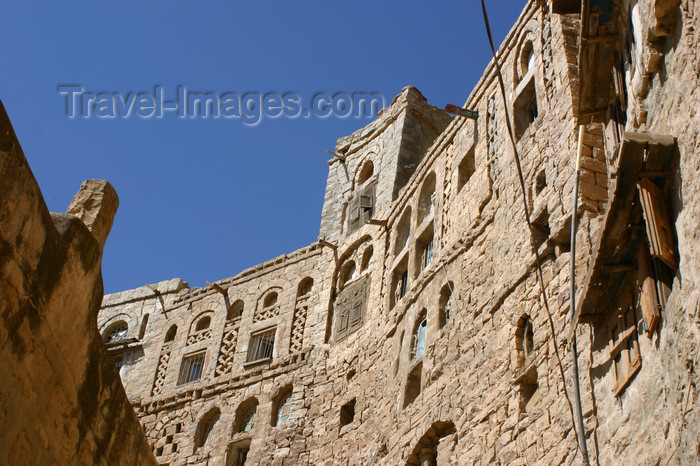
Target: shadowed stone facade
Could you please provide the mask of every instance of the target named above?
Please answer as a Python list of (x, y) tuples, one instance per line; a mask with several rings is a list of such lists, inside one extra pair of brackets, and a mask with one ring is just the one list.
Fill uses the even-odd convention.
[[(591, 461), (600, 464), (691, 464), (698, 460), (700, 441), (696, 369), (700, 339), (699, 165), (700, 3), (690, 0), (530, 1), (498, 51), (506, 93), (504, 102), (492, 61), (463, 107), (478, 112), (478, 119), (450, 115), (429, 105), (418, 91), (408, 86), (369, 126), (339, 141), (331, 161), (318, 242), (202, 288), (191, 288), (179, 278), (104, 297), (97, 323), (160, 464), (568, 464), (582, 462), (574, 430), (571, 337), (577, 335), (585, 437)], [(570, 309), (571, 212), (578, 146), (582, 155), (576, 236), (577, 308)], [(504, 110), (509, 109), (525, 187), (522, 194)]]

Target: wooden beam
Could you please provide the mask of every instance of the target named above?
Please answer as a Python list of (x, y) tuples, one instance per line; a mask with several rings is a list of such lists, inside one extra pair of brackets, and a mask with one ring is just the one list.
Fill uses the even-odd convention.
[(211, 283), (207, 281), (206, 280), (207, 285), (208, 285), (221, 294), (225, 296), (227, 296), (227, 290), (219, 285), (215, 283)]
[(368, 223), (372, 225), (382, 226), (386, 227), (388, 222), (388, 220), (384, 219), (383, 220), (375, 219), (372, 218), (368, 220)]
[(445, 107), (445, 112), (456, 115), (476, 120), (478, 119), (478, 111), (470, 110), (459, 107), (448, 103)]
[(334, 250), (337, 250), (337, 245), (326, 240), (322, 238), (319, 238), (318, 240), (319, 244), (320, 244), (325, 247), (328, 247)]
[(334, 158), (339, 160), (342, 164), (343, 163), (346, 161), (346, 157), (344, 156), (328, 150), (325, 151), (334, 157)]
[(631, 264), (613, 264), (611, 265), (607, 265), (602, 267), (603, 272), (609, 273), (613, 273), (633, 271), (637, 269)]
[(165, 304), (161, 293), (155, 286), (148, 284), (145, 286), (152, 290), (160, 303), (162, 312), (167, 318), (167, 312), (165, 308)]

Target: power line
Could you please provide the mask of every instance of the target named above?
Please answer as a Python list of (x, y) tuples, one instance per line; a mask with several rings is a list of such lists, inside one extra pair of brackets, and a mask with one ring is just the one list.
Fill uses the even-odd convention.
[[(485, 3), (485, 0), (481, 0), (482, 10), (487, 33), (494, 60), (494, 64), (503, 102), (507, 128), (514, 155), (522, 196), (526, 221), (531, 235), (535, 233), (530, 217), (527, 202), (525, 183), (521, 163), (514, 136), (509, 113), (506, 103), (506, 93), (500, 66), (493, 39)], [(536, 247), (533, 243), (532, 245), (536, 261), (537, 276), (540, 284), (545, 309), (547, 313), (550, 330), (559, 369), (562, 378), (565, 397), (567, 401), (572, 419), (572, 427), (577, 434), (576, 439), (578, 447), (581, 451), (585, 465), (589, 465), (584, 433), (580, 426), (576, 428), (576, 418), (566, 385), (566, 379), (559, 351), (559, 347), (553, 320), (548, 302), (539, 253)]]

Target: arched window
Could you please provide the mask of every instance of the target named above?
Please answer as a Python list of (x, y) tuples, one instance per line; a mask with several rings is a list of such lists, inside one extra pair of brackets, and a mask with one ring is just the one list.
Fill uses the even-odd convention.
[(414, 359), (421, 357), (425, 353), (426, 345), (427, 323), (427, 311), (424, 309), (420, 314), (415, 327), (414, 334), (414, 348), (413, 355)]
[(545, 170), (543, 168), (537, 175), (535, 181), (535, 198), (545, 189), (547, 185), (546, 174)]
[(517, 327), (515, 332), (516, 340), (515, 344), (516, 348), (520, 353), (520, 365), (525, 367), (534, 353), (534, 334), (533, 321), (529, 315), (525, 314), (518, 321)]
[(365, 250), (362, 257), (361, 264), (360, 272), (364, 272), (368, 267), (372, 258), (373, 254), (373, 246), (369, 245)]
[(286, 422), (290, 416), (291, 412), (292, 389), (288, 388), (283, 391), (277, 399), (277, 401), (275, 404), (275, 409), (273, 410), (272, 425), (277, 426)]
[(357, 187), (361, 187), (364, 184), (373, 176), (374, 172), (374, 166), (372, 161), (368, 160), (363, 166), (358, 176), (356, 184)]
[(423, 220), (432, 213), (434, 209), (436, 188), (436, 180), (435, 173), (431, 172), (427, 177), (423, 185), (419, 198), (417, 216), (417, 225), (422, 224)]
[(520, 65), (522, 76), (525, 76), (534, 66), (534, 61), (535, 57), (533, 45), (531, 41), (527, 41), (522, 48), (520, 59)]
[(348, 261), (343, 267), (340, 272), (339, 281), (339, 288), (342, 289), (347, 283), (355, 278), (356, 272), (356, 266), (354, 261)]
[(216, 435), (216, 431), (215, 429), (220, 417), (220, 410), (217, 408), (213, 408), (202, 418), (197, 428), (195, 436), (195, 452), (200, 448), (204, 446), (205, 444), (214, 440)]
[(278, 293), (276, 292), (270, 292), (265, 298), (263, 302), (263, 307), (267, 308), (273, 306), (277, 303), (278, 299)]
[(139, 332), (139, 337), (140, 341), (144, 337), (146, 330), (149, 318), (149, 313), (145, 314), (142, 320)]
[(236, 300), (230, 308), (227, 314), (227, 320), (232, 320), (241, 316), (242, 316), (244, 309), (244, 301), (240, 300)]
[(305, 277), (299, 284), (298, 288), (297, 297), (300, 297), (308, 295), (310, 293), (313, 286), (313, 279), (310, 277)]
[(448, 464), (450, 453), (454, 450), (456, 438), (454, 424), (450, 421), (438, 421), (433, 423), (423, 436), (419, 439), (412, 452), (406, 464), (436, 465), (441, 464)]
[(450, 320), (452, 318), (453, 300), (453, 295), (452, 291), (454, 286), (451, 281), (446, 284), (442, 287), (440, 294), (439, 306), (440, 314), (440, 328), (444, 327)]
[(172, 325), (167, 332), (165, 338), (164, 342), (169, 342), (173, 341), (176, 335), (177, 331), (177, 325)]
[(236, 412), (235, 430), (239, 433), (244, 432), (250, 432), (254, 426), (258, 404), (257, 399), (251, 398), (241, 403)]
[(122, 340), (126, 338), (128, 334), (128, 326), (125, 321), (120, 321), (112, 324), (106, 332), (104, 338), (106, 343), (113, 343)]
[(409, 206), (405, 211), (400, 220), (398, 224), (395, 243), (394, 254), (397, 255), (404, 249), (409, 242), (410, 238), (410, 228), (411, 210)]
[(525, 318), (524, 327), (523, 349), (525, 354), (526, 359), (533, 354), (534, 348), (534, 332), (532, 322), (529, 316)]
[(207, 329), (210, 327), (211, 319), (209, 316), (205, 316), (198, 321), (196, 325), (195, 331), (199, 332)]
[(529, 413), (537, 403), (539, 399), (539, 392), (537, 366), (534, 363), (535, 350), (533, 320), (528, 314), (524, 314), (518, 321), (515, 333), (516, 338), (515, 343), (517, 354), (515, 370), (518, 375), (518, 379), (517, 383), (519, 391), (519, 397), (520, 407), (523, 413)]
[(534, 69), (535, 54), (532, 40), (530, 38), (532, 33), (528, 32), (521, 39), (517, 57), (514, 61), (514, 85), (516, 88), (527, 75), (529, 71)]

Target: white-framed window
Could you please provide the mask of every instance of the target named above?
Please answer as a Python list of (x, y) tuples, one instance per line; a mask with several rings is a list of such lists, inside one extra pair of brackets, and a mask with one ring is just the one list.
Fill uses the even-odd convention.
[(201, 378), (204, 368), (205, 357), (206, 353), (204, 351), (196, 354), (185, 356), (182, 363), (177, 385), (180, 385), (197, 381)]
[(251, 336), (251, 340), (248, 349), (247, 362), (254, 362), (269, 359), (271, 359), (273, 355), (276, 328), (273, 327)]

